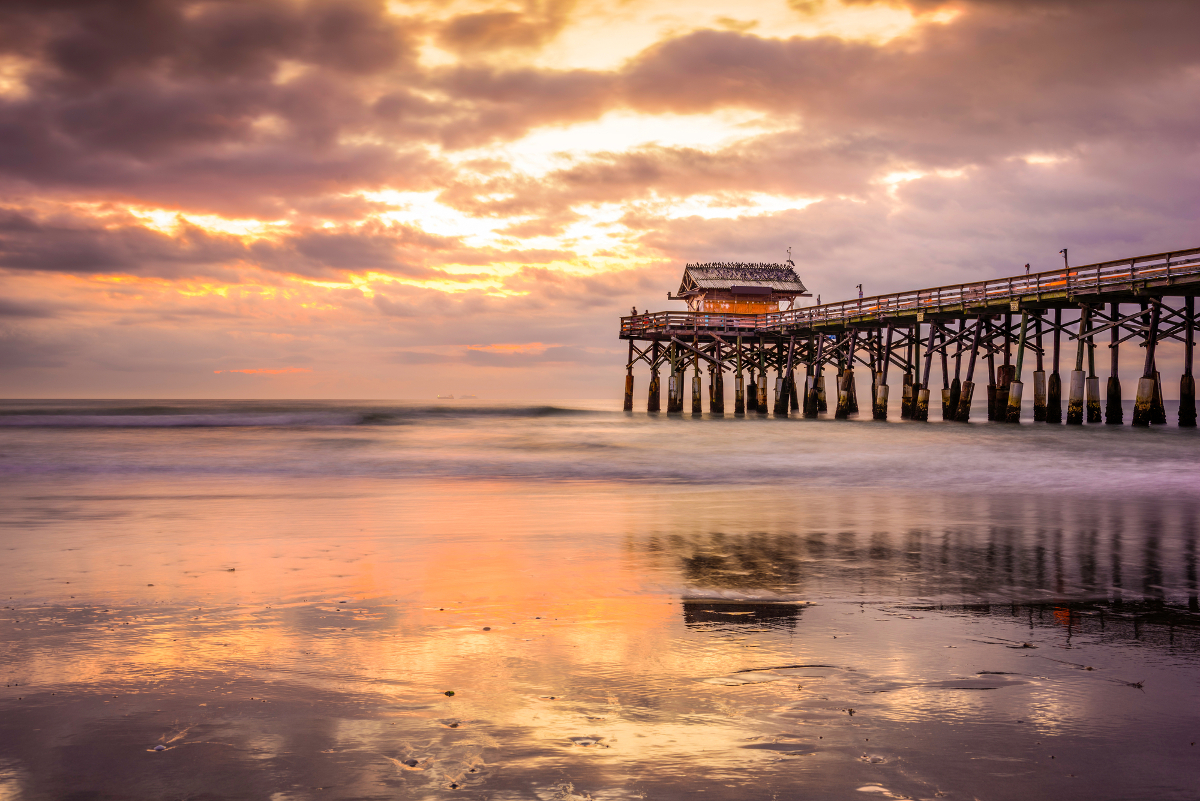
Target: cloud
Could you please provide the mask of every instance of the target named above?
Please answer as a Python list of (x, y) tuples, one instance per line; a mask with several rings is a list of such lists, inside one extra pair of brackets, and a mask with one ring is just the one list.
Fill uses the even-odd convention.
[(532, 3), (525, 12), (490, 10), (458, 15), (445, 22), (439, 31), (438, 44), (463, 56), (496, 50), (538, 48), (545, 44), (562, 30), (574, 5), (574, 0), (545, 0), (541, 3)]
[(184, 394), (227, 393), (232, 383), (224, 369), (302, 369), (286, 381), (320, 395), (396, 396), (409, 381), (488, 376), (488, 396), (568, 386), (582, 395), (617, 390), (604, 371), (624, 362), (612, 325), (630, 306), (662, 308), (685, 260), (778, 260), (790, 245), (806, 281), (828, 301), (864, 282), (871, 293), (967, 280), (1050, 263), (1062, 246), (1084, 261), (1193, 245), (1195, 208), (1200, 208), (1200, 54), (1193, 42), (1200, 6), (1179, 0), (1150, 3), (1010, 0), (898, 0), (884, 4), (916, 12), (913, 26), (885, 38), (831, 25), (846, 16), (837, 2), (795, 2), (787, 23), (750, 5), (731, 18), (698, 11), (686, 25), (627, 31), (648, 44), (621, 63), (595, 55), (632, 47), (596, 36), (626, 10), (568, 2), (387, 4), (365, 0), (95, 0), (14, 0), (0, 5), (0, 273), (6, 385), (85, 393), (85, 385), (127, 395), (169, 385)]
[(362, 224), (313, 229), (296, 226), (281, 233), (247, 241), (244, 237), (211, 232), (180, 217), (170, 232), (153, 228), (135, 215), (113, 211), (100, 218), (64, 208), (47, 214), (30, 208), (0, 208), (0, 269), (86, 274), (151, 276), (174, 279), (207, 277), (238, 283), (240, 270), (256, 269), (320, 279), (344, 280), (348, 274), (376, 273), (405, 279), (471, 283), (487, 276), (450, 272), (441, 267), (448, 264), (490, 265), (498, 261), (516, 261), (529, 264), (544, 263), (573, 258), (570, 251), (535, 249), (470, 248), (460, 238), (434, 235), (414, 226), (370, 220)]
[(312, 368), (288, 367), (282, 368), (253, 368), (239, 369), (213, 370), (214, 374), (226, 373), (231, 374), (266, 375), (295, 374), (293, 373), (308, 373), (312, 372)]

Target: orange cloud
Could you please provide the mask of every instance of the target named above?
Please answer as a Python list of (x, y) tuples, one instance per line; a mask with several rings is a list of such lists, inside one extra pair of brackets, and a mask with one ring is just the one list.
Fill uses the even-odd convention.
[(493, 353), (540, 353), (552, 346), (539, 342), (532, 342), (528, 343), (500, 343), (488, 345), (475, 345), (467, 347), (469, 350)]
[(258, 375), (259, 374), (272, 375), (296, 373), (307, 373), (313, 371), (309, 368), (287, 367), (278, 369), (259, 368), (220, 370), (215, 370), (214, 373), (237, 373)]

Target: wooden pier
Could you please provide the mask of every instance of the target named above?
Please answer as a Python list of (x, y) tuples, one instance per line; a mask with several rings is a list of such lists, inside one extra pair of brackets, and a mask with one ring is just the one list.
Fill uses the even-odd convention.
[[(1196, 294), (1200, 294), (1200, 247), (1050, 271), (758, 314), (697, 311), (644, 313), (621, 318), (620, 337), (629, 341), (624, 410), (633, 411), (635, 364), (646, 363), (650, 372), (647, 411), (660, 412), (661, 374), (667, 373), (667, 413), (683, 413), (687, 371), (692, 371), (690, 412), (703, 413), (702, 395), (707, 394), (709, 412), (724, 414), (724, 379), (727, 372), (734, 377), (734, 414), (817, 417), (832, 401), (836, 418), (859, 414), (855, 370), (861, 366), (871, 381), (869, 404), (874, 420), (889, 419), (890, 381), (900, 381), (899, 414), (903, 419), (928, 420), (936, 369), (940, 374), (941, 419), (968, 422), (978, 377), (986, 381), (989, 420), (1020, 422), (1023, 404), (1031, 400), (1035, 422), (1124, 424), (1118, 368), (1122, 343), (1141, 349), (1128, 354), (1141, 366), (1131, 423), (1137, 427), (1166, 423), (1161, 374), (1156, 357), (1158, 342), (1183, 342), (1179, 426), (1196, 426), (1195, 382), (1192, 373)], [(1101, 341), (1109, 347), (1108, 377), (1102, 401), (1095, 349)], [(1022, 369), (1033, 362), (1032, 392), (1026, 394)], [(701, 363), (708, 375), (708, 393), (703, 392)]]

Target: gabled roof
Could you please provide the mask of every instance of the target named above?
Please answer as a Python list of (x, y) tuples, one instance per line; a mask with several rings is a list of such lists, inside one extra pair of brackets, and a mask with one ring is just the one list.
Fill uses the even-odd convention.
[(780, 294), (805, 294), (807, 290), (795, 273), (794, 266), (790, 261), (784, 264), (764, 263), (722, 263), (686, 264), (678, 295), (699, 290), (728, 290), (735, 286), (767, 287)]

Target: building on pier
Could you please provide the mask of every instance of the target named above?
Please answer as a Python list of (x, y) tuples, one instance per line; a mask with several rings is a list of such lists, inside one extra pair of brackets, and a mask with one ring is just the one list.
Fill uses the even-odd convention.
[(811, 296), (795, 272), (794, 264), (790, 259), (785, 263), (699, 263), (686, 265), (677, 294), (673, 296), (668, 293), (668, 300), (685, 300), (689, 311), (741, 314), (756, 314), (780, 311), (779, 302), (788, 302), (788, 308), (792, 307), (796, 298)]

